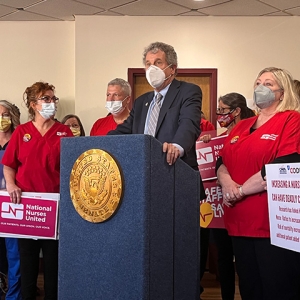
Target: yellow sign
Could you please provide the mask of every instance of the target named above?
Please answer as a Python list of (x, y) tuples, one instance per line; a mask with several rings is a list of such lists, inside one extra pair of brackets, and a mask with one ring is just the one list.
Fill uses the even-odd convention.
[(206, 228), (211, 222), (213, 218), (213, 211), (211, 206), (210, 203), (205, 202), (200, 205), (200, 227)]

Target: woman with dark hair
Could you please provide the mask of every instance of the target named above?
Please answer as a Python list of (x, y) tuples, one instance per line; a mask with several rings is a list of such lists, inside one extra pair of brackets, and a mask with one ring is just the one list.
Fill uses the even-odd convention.
[[(27, 107), (31, 121), (18, 126), (15, 131), (4, 154), (2, 161), (4, 168), (4, 174), (6, 182), (6, 187), (12, 202), (16, 204), (21, 203), (21, 196), (22, 192), (52, 193), (59, 193), (60, 183), (60, 148), (61, 138), (66, 137), (73, 137), (71, 130), (66, 126), (54, 120), (55, 115), (59, 99), (54, 95), (55, 89), (53, 85), (43, 82), (36, 82), (31, 86), (26, 88), (24, 95), (24, 101)], [(21, 269), (21, 284), (22, 300), (29, 300), (36, 299), (36, 287), (39, 268), (39, 257), (40, 251), (42, 248), (44, 267), (44, 282), (45, 300), (57, 300), (58, 268), (58, 240), (20, 238), (19, 242)]]
[(67, 114), (61, 121), (61, 123), (67, 126), (69, 126), (74, 136), (85, 136), (85, 132), (82, 124), (79, 117), (77, 115), (71, 114)]
[[(214, 228), (212, 232), (217, 247), (218, 255), (218, 266), (221, 290), (222, 298), (224, 300), (234, 300), (235, 288), (235, 275), (234, 256), (231, 238), (226, 229)], [(238, 93), (229, 93), (219, 98), (217, 112), (217, 120), (221, 127), (225, 127), (227, 130), (222, 134), (229, 134), (236, 124), (240, 122), (240, 120), (255, 116), (255, 113), (249, 108), (247, 106), (246, 98), (242, 95)]]
[(228, 135), (233, 128), (240, 120), (255, 116), (255, 113), (249, 108), (247, 106), (246, 98), (242, 95), (238, 93), (229, 93), (219, 98), (217, 112), (216, 111), (217, 116), (217, 120), (221, 127), (226, 127), (227, 129), (226, 135), (227, 133)]

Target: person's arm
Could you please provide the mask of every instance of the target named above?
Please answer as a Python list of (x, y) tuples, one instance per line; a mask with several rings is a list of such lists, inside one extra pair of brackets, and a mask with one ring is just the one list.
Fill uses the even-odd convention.
[(22, 192), (20, 188), (16, 185), (15, 181), (16, 173), (15, 169), (9, 167), (4, 165), (3, 169), (3, 173), (5, 178), (6, 183), (6, 187), (7, 191), (10, 196), (12, 202), (16, 204), (22, 203), (21, 202), (21, 194)]
[(204, 142), (205, 143), (209, 143), (210, 142), (212, 138), (211, 134), (205, 134), (201, 136), (200, 136), (198, 140)]
[(222, 188), (223, 200), (225, 205), (229, 207), (232, 207), (236, 201), (241, 199), (242, 197), (239, 190), (240, 184), (239, 184), (232, 180), (232, 179), (225, 165), (221, 164), (222, 165), (218, 166), (217, 173), (218, 183), (220, 184)]
[[(135, 105), (134, 103), (134, 106), (130, 112), (129, 116), (128, 117), (123, 123), (118, 125), (115, 129), (108, 132), (107, 135), (119, 135), (128, 134), (132, 134), (132, 129), (134, 117)], [(138, 100), (137, 98), (136, 102)]]
[[(177, 129), (173, 137), (171, 142), (167, 142), (163, 143), (163, 150), (166, 154), (168, 164), (171, 165), (175, 163), (178, 158), (188, 155), (191, 149), (195, 147), (195, 143), (200, 134), (201, 107), (202, 99), (202, 92), (199, 86), (185, 83), (182, 82), (181, 95), (177, 96), (180, 100), (180, 106), (178, 118), (173, 126), (178, 124)], [(174, 94), (174, 91), (170, 92)], [(174, 107), (173, 109), (173, 115), (174, 113)], [(170, 89), (173, 87), (171, 85)]]
[[(265, 166), (263, 166), (262, 170), (258, 172), (252, 176), (242, 184), (239, 188), (239, 190), (241, 197), (239, 200), (243, 197), (249, 195), (262, 192), (266, 189), (266, 186), (263, 181), (265, 181)], [(279, 157), (273, 160), (270, 164), (287, 163), (299, 162), (300, 160), (300, 154), (296, 153), (295, 153), (288, 155)]]
[(247, 180), (239, 187), (239, 191), (241, 196), (241, 198), (245, 196), (255, 194), (264, 191), (264, 186), (263, 188), (262, 182), (261, 171), (258, 172), (252, 176)]
[[(274, 161), (270, 162), (270, 164), (280, 164), (295, 163), (299, 163), (300, 161), (300, 154), (298, 153), (294, 153), (287, 155), (276, 158)], [(267, 189), (266, 174), (266, 170), (265, 165), (264, 165), (261, 171), (261, 176), (263, 180), (262, 182), (261, 180), (261, 184), (266, 191)]]
[(180, 145), (184, 150), (184, 155), (187, 155), (191, 149), (195, 147), (195, 143), (201, 132), (200, 129), (201, 114), (202, 96), (202, 91), (198, 86), (194, 85), (188, 85), (182, 88), (182, 94), (183, 94), (178, 118), (178, 127), (174, 136), (171, 143)]

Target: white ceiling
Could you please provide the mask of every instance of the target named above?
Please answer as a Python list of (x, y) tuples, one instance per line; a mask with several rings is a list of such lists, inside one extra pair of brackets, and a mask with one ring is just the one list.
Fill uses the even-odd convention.
[(0, 0), (0, 21), (74, 21), (76, 15), (137, 16), (196, 16), (200, 17), (207, 16), (300, 16), (300, 0), (206, 0), (202, 1), (186, 0)]

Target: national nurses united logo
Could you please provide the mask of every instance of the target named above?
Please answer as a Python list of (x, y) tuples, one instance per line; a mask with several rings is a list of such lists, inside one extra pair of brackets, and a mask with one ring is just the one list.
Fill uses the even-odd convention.
[(5, 219), (11, 219), (18, 220), (22, 220), (24, 215), (24, 205), (22, 204), (16, 204), (8, 202), (3, 202), (1, 206), (1, 217)]
[(200, 165), (210, 163), (214, 161), (213, 152), (212, 147), (208, 147), (200, 149), (199, 148), (197, 155), (197, 161), (198, 165)]

